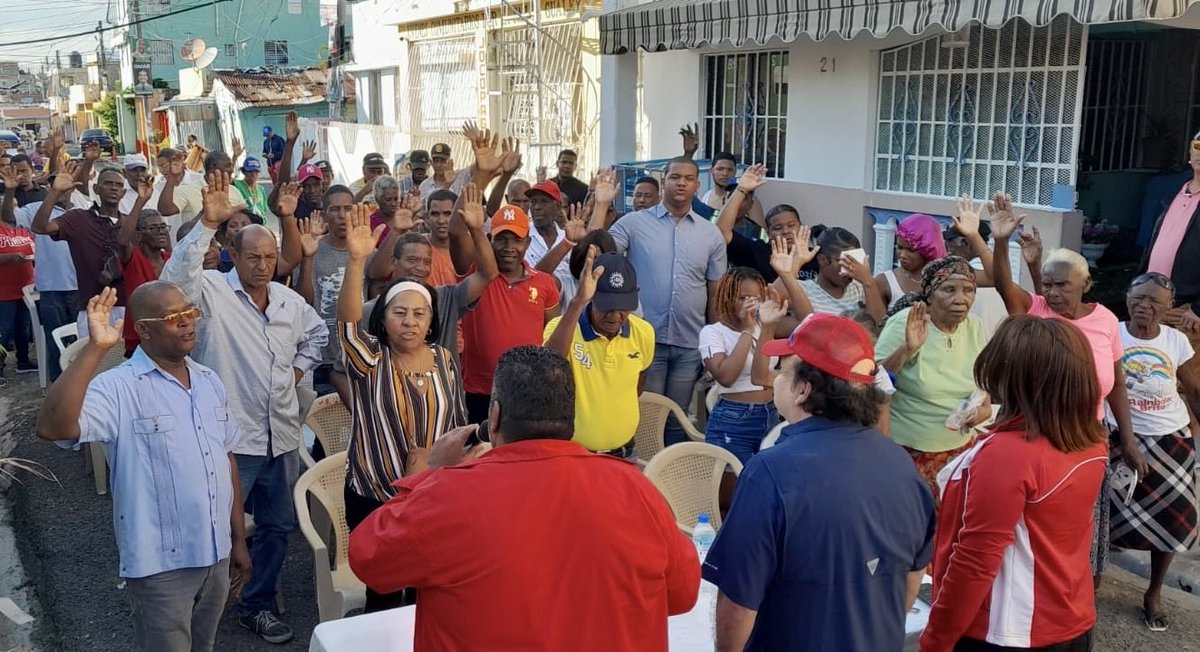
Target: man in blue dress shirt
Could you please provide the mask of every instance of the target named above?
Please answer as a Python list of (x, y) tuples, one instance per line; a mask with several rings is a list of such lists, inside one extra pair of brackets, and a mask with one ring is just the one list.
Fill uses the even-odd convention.
[(142, 342), (129, 361), (92, 379), (108, 350), (123, 341), (122, 320), (110, 325), (110, 314), (116, 301), (116, 290), (107, 287), (87, 304), (90, 339), (78, 357), (49, 389), (37, 422), (37, 435), (51, 441), (100, 443), (109, 462), (120, 576), (125, 579), (131, 600), (137, 650), (164, 652), (212, 650), (233, 574), (241, 579), (250, 575), (250, 558), (244, 538), (244, 520), (238, 471), (232, 451), (239, 436), (237, 421), (231, 420), (224, 386), (215, 373), (187, 357), (193, 348), (199, 311), (171, 282), (155, 281), (140, 286), (130, 297), (128, 311)]

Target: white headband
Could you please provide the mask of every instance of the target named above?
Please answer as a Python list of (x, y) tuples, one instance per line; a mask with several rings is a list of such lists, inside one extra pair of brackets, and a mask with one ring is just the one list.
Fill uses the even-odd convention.
[(423, 296), (428, 304), (432, 307), (432, 300), (429, 291), (421, 284), (411, 281), (402, 281), (394, 285), (387, 293), (385, 297), (385, 306), (389, 304), (399, 293), (406, 291), (411, 291), (416, 292)]

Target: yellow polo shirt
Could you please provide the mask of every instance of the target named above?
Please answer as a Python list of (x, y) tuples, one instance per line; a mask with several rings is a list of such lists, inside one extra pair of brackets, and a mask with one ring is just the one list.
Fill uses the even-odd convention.
[[(589, 309), (585, 310), (574, 330), (570, 359), (576, 387), (575, 430), (573, 440), (591, 450), (598, 451), (617, 449), (632, 440), (639, 421), (638, 382), (640, 374), (650, 366), (654, 358), (655, 338), (653, 327), (647, 321), (630, 314), (627, 324), (619, 335), (611, 339), (597, 333), (590, 324)], [(544, 340), (548, 340), (562, 318), (556, 317), (544, 327)]]

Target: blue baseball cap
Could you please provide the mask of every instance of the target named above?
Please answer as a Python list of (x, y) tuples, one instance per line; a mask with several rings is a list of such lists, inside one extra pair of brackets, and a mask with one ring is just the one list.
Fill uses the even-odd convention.
[(598, 282), (592, 302), (599, 311), (605, 312), (617, 310), (633, 311), (637, 309), (639, 301), (639, 291), (635, 269), (631, 263), (624, 255), (616, 253), (607, 253), (596, 257), (594, 267), (603, 266), (604, 270)]
[(268, 136), (272, 134), (273, 132), (272, 128), (269, 126), (265, 126), (262, 128), (262, 132), (263, 136)]
[(244, 172), (261, 172), (261, 164), (257, 158), (248, 156), (245, 159), (240, 169)]

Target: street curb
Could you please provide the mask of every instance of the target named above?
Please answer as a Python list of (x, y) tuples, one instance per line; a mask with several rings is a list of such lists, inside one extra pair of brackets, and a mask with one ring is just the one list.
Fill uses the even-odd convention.
[[(1164, 581), (1165, 586), (1196, 596), (1200, 601), (1200, 562), (1177, 555), (1170, 567)], [(1112, 550), (1109, 559), (1110, 563), (1131, 573), (1148, 579), (1150, 574), (1150, 563), (1149, 552), (1133, 550)]]

